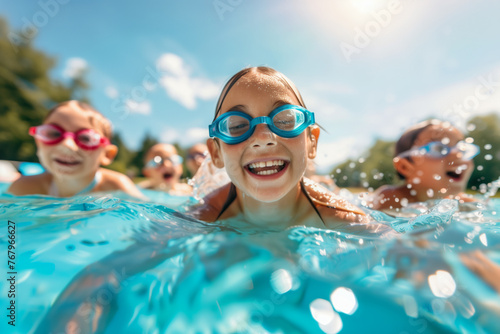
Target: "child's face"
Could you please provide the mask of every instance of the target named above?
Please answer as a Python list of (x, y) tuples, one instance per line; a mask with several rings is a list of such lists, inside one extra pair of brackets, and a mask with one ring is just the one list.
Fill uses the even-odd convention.
[[(57, 177), (66, 177), (74, 179), (76, 178), (93, 176), (101, 165), (107, 164), (111, 162), (114, 155), (108, 160), (108, 148), (114, 145), (101, 146), (92, 150), (86, 150), (81, 148), (75, 143), (74, 139), (66, 137), (59, 143), (52, 145), (43, 144), (40, 140), (35, 139), (37, 147), (37, 154), (42, 165), (53, 175)], [(58, 126), (69, 132), (76, 132), (83, 129), (92, 129), (102, 136), (104, 136), (99, 120), (95, 120), (93, 125), (89, 112), (81, 110), (76, 106), (70, 104), (61, 107), (54, 111), (44, 122), (44, 124), (53, 124)], [(102, 116), (98, 115), (93, 115), (95, 119)]]
[[(412, 156), (413, 164), (415, 168), (409, 179), (407, 176), (407, 182), (412, 183), (417, 188), (424, 189), (428, 192), (427, 196), (437, 198), (449, 195), (455, 195), (464, 191), (473, 170), (474, 165), (472, 160), (465, 161), (461, 159), (461, 154), (455, 147), (448, 155), (441, 158), (433, 158), (426, 155), (422, 155)], [(458, 142), (464, 139), (462, 133), (454, 127), (444, 127), (441, 125), (431, 125), (419, 134), (415, 142), (413, 147), (419, 147), (429, 143), (438, 141), (451, 147), (455, 146)]]
[[(250, 138), (238, 144), (230, 145), (219, 140), (209, 139), (209, 146), (210, 152), (215, 165), (220, 168), (225, 167), (230, 178), (237, 188), (247, 195), (262, 202), (272, 202), (280, 199), (296, 188), (305, 171), (307, 163), (307, 158), (314, 158), (316, 151), (316, 139), (307, 129), (294, 138), (283, 138), (272, 132), (266, 124), (259, 124)], [(275, 78), (261, 74), (252, 73), (240, 78), (227, 95), (221, 108), (218, 116), (230, 111), (242, 111), (254, 118), (262, 116), (268, 116), (272, 110), (282, 105), (288, 104), (299, 105), (299, 102), (293, 93)], [(268, 175), (260, 175), (256, 172), (264, 173)]]
[(194, 146), (189, 150), (186, 162), (186, 165), (193, 176), (197, 171), (205, 159), (205, 156), (207, 149), (206, 145), (202, 144), (197, 144)]
[(155, 186), (159, 186), (163, 185), (172, 188), (175, 184), (179, 182), (183, 172), (183, 168), (181, 163), (175, 164), (175, 160), (173, 157), (177, 155), (177, 151), (174, 146), (166, 144), (157, 144), (151, 148), (146, 157), (146, 162), (150, 161), (156, 157), (159, 163), (156, 167), (151, 167), (145, 166), (143, 172)]

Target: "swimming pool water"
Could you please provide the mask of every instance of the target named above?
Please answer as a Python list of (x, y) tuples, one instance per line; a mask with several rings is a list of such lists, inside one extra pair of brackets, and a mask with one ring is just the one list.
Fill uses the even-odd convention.
[[(466, 266), (464, 256), (469, 256), (478, 264), (484, 255), (494, 266), (485, 271), (490, 272), (500, 265), (500, 199), (493, 199), (473, 205), (458, 205), (457, 201), (448, 200), (407, 208), (408, 217), (395, 218), (384, 213), (365, 209), (375, 221), (391, 226), (398, 233), (380, 238), (298, 226), (281, 232), (235, 230), (228, 227), (207, 224), (187, 218), (169, 207), (181, 207), (186, 201), (162, 197), (157, 203), (141, 203), (113, 194), (60, 199), (43, 196), (17, 197), (0, 194), (0, 247), (7, 252), (7, 219), (16, 223), (16, 327), (9, 326), (4, 314), (0, 333), (343, 333), (455, 333), (500, 333), (500, 296), (487, 281)], [(9, 305), (6, 263), (2, 267), (0, 304), (3, 310)]]

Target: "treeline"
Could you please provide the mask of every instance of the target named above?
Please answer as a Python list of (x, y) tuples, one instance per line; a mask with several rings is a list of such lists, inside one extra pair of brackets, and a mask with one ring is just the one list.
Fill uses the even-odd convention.
[[(375, 189), (385, 184), (394, 184), (400, 181), (393, 167), (392, 160), (394, 152), (395, 141), (389, 141), (377, 140), (372, 147), (368, 149), (365, 153), (355, 159), (351, 159), (335, 167), (331, 172), (331, 176), (339, 187), (354, 187), (371, 188)], [(475, 190), (482, 190), (491, 182), (497, 180), (500, 176), (500, 117), (498, 113), (493, 112), (487, 115), (477, 116), (469, 120), (467, 128), (471, 130), (463, 135), (474, 138), (474, 143), (480, 147), (481, 153), (474, 158), (475, 168), (473, 173), (469, 181), (468, 188)]]
[[(88, 101), (87, 95), (88, 85), (85, 79), (85, 73), (67, 83), (60, 82), (50, 77), (50, 72), (56, 64), (56, 59), (47, 55), (33, 47), (33, 40), (20, 38), (22, 34), (10, 31), (6, 21), (0, 18), (0, 160), (37, 161), (35, 145), (33, 140), (28, 134), (28, 128), (33, 125), (41, 124), (48, 109), (60, 102), (72, 99)], [(331, 174), (339, 187), (351, 187), (376, 188), (384, 184), (392, 184), (399, 181), (392, 165), (392, 161), (394, 142), (377, 140), (372, 147), (359, 157), (345, 162), (333, 168)], [(493, 113), (485, 116), (478, 116), (470, 120), (472, 130), (467, 135), (475, 138), (475, 143), (481, 147), (481, 154), (475, 158), (476, 167), (468, 185), (473, 189), (479, 189), (500, 176), (500, 120), (498, 114)], [(146, 133), (139, 149), (135, 151), (129, 149), (124, 143), (120, 134), (116, 133), (111, 141), (120, 148), (118, 154), (110, 168), (132, 176), (140, 176), (144, 156), (147, 150), (158, 141)], [(180, 155), (184, 155), (185, 148), (177, 146)]]
[[(48, 110), (59, 102), (75, 99), (90, 103), (86, 94), (89, 86), (85, 79), (85, 73), (66, 82), (62, 82), (52, 79), (50, 73), (57, 63), (56, 59), (33, 47), (33, 38), (23, 38), (24, 35), (20, 32), (10, 30), (6, 21), (0, 17), (0, 160), (24, 161), (37, 162), (36, 149), (33, 138), (29, 137), (28, 130), (30, 126), (41, 124)], [(139, 150), (133, 151), (126, 147), (119, 133), (115, 133), (112, 142), (119, 147), (119, 153), (110, 168), (131, 175), (140, 175), (144, 156), (147, 150), (158, 141), (153, 137), (146, 135)], [(183, 155), (184, 150), (176, 145), (179, 150), (179, 154)]]

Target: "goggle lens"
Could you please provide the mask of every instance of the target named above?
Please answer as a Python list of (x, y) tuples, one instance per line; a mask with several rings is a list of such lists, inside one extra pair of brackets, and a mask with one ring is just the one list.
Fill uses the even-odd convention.
[(163, 165), (163, 163), (167, 160), (171, 162), (173, 166), (176, 166), (182, 164), (183, 160), (182, 156), (177, 155), (173, 155), (169, 157), (167, 157), (155, 156), (155, 157), (147, 162), (145, 166), (147, 168), (157, 168)]
[(46, 124), (30, 128), (29, 133), (46, 145), (53, 145), (63, 141), (64, 138), (71, 137), (79, 147), (89, 150), (96, 149), (102, 144), (106, 145), (109, 144), (109, 140), (95, 131), (91, 129), (85, 129), (75, 132), (68, 132), (57, 126), (50, 124)]
[(253, 118), (243, 112), (235, 111), (230, 111), (217, 118), (209, 127), (210, 136), (219, 138), (228, 144), (236, 144), (244, 141), (251, 136), (256, 126), (263, 123), (268, 125), (271, 131), (282, 137), (288, 138), (292, 138), (297, 136), (305, 130), (309, 126), (314, 124), (314, 114), (302, 107), (293, 105), (285, 105), (275, 109), (268, 116)]
[(454, 149), (458, 150), (460, 154), (459, 156), (461, 160), (467, 161), (472, 159), (479, 154), (480, 150), (478, 146), (474, 144), (465, 142), (466, 141), (459, 141), (455, 146), (451, 147), (440, 142), (431, 142), (424, 146), (401, 153), (400, 156), (405, 156), (413, 154), (426, 155), (432, 158), (439, 159), (443, 158), (450, 154)]

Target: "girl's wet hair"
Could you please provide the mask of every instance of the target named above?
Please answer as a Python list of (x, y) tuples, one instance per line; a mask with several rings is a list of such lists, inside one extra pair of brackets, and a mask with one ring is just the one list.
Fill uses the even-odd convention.
[(100, 127), (104, 136), (111, 140), (112, 138), (112, 125), (110, 121), (101, 113), (97, 110), (88, 104), (80, 101), (74, 100), (69, 100), (58, 104), (51, 109), (49, 111), (44, 120), (44, 121), (48, 119), (52, 113), (61, 108), (67, 106), (71, 107), (75, 105), (81, 110), (89, 113), (89, 119), (92, 125), (96, 127)]
[(221, 109), (223, 103), (227, 95), (231, 89), (238, 81), (242, 77), (249, 73), (258, 73), (267, 75), (273, 77), (277, 79), (286, 87), (293, 92), (298, 101), (300, 106), (307, 108), (304, 102), (300, 93), (292, 81), (288, 79), (285, 75), (278, 71), (272, 68), (264, 66), (260, 66), (258, 67), (252, 67), (246, 68), (238, 72), (230, 78), (224, 87), (219, 98), (217, 103), (215, 112), (214, 119), (215, 120)]

